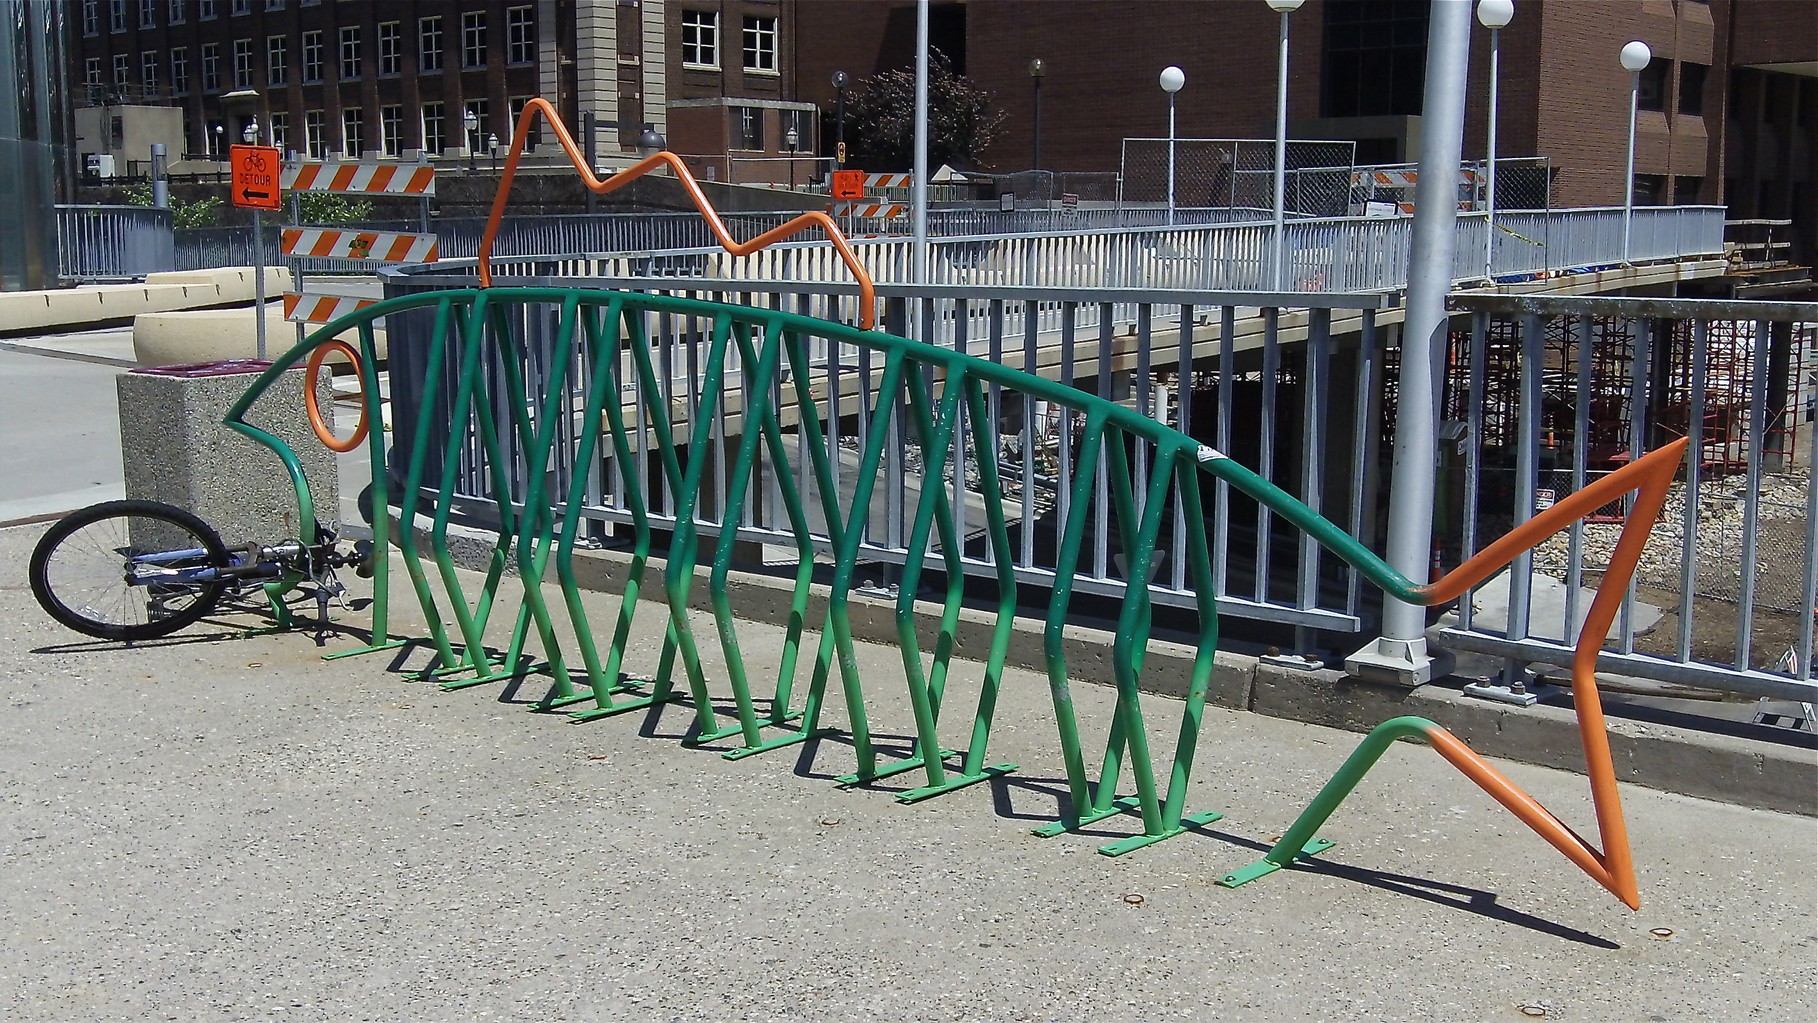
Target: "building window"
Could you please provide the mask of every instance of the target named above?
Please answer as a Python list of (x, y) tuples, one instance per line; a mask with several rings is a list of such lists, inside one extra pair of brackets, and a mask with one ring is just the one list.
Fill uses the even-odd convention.
[(511, 7), (506, 10), (507, 28), (508, 62), (515, 65), (534, 64), (536, 57), (536, 46), (532, 8), (528, 6)]
[(1694, 205), (1698, 202), (1704, 179), (1700, 176), (1675, 176), (1673, 180), (1673, 205)]
[(763, 150), (762, 113), (761, 108), (749, 107), (732, 107), (735, 135), (735, 140), (732, 148), (747, 150)]
[[(515, 139), (524, 109), (533, 97), (527, 96), (519, 96), (509, 98), (509, 110), (511, 118), (510, 131), (513, 140)], [(532, 119), (522, 145), (529, 147), (538, 145), (540, 141), (541, 120)]]
[(202, 87), (205, 92), (219, 91), (220, 85), (219, 50), (218, 44), (212, 43), (207, 43), (202, 46), (201, 54), (202, 70)]
[(1667, 183), (1667, 176), (1658, 174), (1636, 174), (1633, 179), (1633, 201), (1635, 205), (1660, 205), (1664, 203)]
[(684, 66), (711, 69), (719, 69), (718, 48), (719, 19), (717, 11), (682, 10), (681, 14), (682, 22), (682, 57)]
[(1678, 102), (1678, 113), (1686, 115), (1702, 117), (1705, 86), (1708, 72), (1708, 65), (1688, 62), (1681, 62)]
[(270, 138), (270, 144), (284, 151), (288, 135), (288, 113), (271, 113), (269, 117), (268, 129)]
[(1645, 111), (1664, 111), (1667, 92), (1668, 78), (1672, 61), (1656, 56), (1647, 66), (1638, 73), (1638, 91), (1636, 100), (1638, 109)]
[(146, 51), (141, 54), (141, 73), (142, 81), (147, 97), (155, 95), (158, 89), (159, 67), (159, 59), (156, 51)]
[(235, 89), (251, 88), (252, 80), (252, 39), (238, 39), (233, 41), (233, 80)]
[(387, 105), (381, 107), (381, 151), (383, 156), (395, 158), (401, 154), (402, 140), (403, 109), (401, 105)]
[(85, 84), (92, 86), (99, 86), (104, 84), (103, 73), (103, 60), (99, 57), (88, 57), (85, 63)]
[(113, 84), (118, 87), (124, 87), (129, 78), (129, 57), (124, 54), (116, 54), (113, 58)]
[(777, 17), (744, 17), (743, 22), (744, 71), (772, 74), (777, 73)]
[(156, 25), (156, 12), (157, 0), (140, 0), (139, 25), (140, 29), (154, 29)]
[(339, 38), (339, 69), (342, 80), (360, 78), (361, 66), (359, 26), (345, 26), (340, 29)]
[(324, 112), (320, 110), (305, 111), (305, 155), (312, 159), (321, 159), (325, 156), (324, 141), (324, 131), (325, 121)]
[(419, 27), (419, 70), (423, 72), (440, 71), (443, 67), (442, 17), (438, 16), (420, 18)]
[(439, 154), (447, 148), (446, 141), (444, 114), (444, 105), (440, 102), (430, 102), (422, 104), (422, 150), (427, 153)]
[(1380, 0), (1329, 0), (1324, 6), (1325, 49), (1321, 112), (1326, 117), (1417, 115), (1422, 109), (1428, 26), (1428, 5), (1423, 3), (1391, 3)]
[(267, 43), (268, 71), (268, 85), (286, 85), (288, 76), (288, 41), (285, 35), (268, 36)]
[(218, 13), (216, 0), (198, 0), (198, 15), (200, 20), (214, 20)]
[(252, 6), (251, 0), (232, 0), (231, 11), (231, 16), (241, 16), (251, 14)]
[(348, 157), (356, 159), (364, 152), (363, 125), (362, 111), (359, 107), (344, 108), (342, 115), (342, 150)]
[(99, 32), (99, 10), (100, 0), (83, 0), (82, 12), (83, 34), (87, 36), (97, 36)]
[(283, 10), (287, 5), (285, 0), (266, 0), (264, 8), (268, 11)]
[(401, 73), (401, 22), (393, 21), (378, 24), (378, 74), (383, 75), (397, 75)]
[(128, 23), (127, 0), (111, 0), (110, 7), (110, 32), (117, 33), (126, 31)]
[(462, 35), (463, 67), (468, 68), (480, 68), (486, 66), (486, 14), (482, 11), (470, 11), (462, 14)]
[(310, 30), (302, 33), (302, 80), (306, 83), (315, 83), (323, 80), (323, 33), (319, 30)]
[(173, 47), (170, 54), (171, 83), (173, 94), (180, 95), (188, 94), (189, 89), (187, 52), (187, 47)]
[(168, 25), (180, 25), (185, 23), (187, 6), (184, 0), (168, 0), (166, 21)]

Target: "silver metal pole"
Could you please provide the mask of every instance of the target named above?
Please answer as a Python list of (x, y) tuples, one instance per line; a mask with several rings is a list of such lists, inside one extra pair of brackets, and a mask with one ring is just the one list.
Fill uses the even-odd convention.
[(1283, 10), (1280, 15), (1275, 161), (1273, 188), (1273, 248), (1272, 289), (1278, 292), (1283, 290), (1285, 271), (1285, 172), (1286, 112), (1288, 77), (1288, 12)]
[[(1408, 305), (1402, 333), (1399, 393), (1393, 464), (1393, 493), (1388, 514), (1387, 561), (1410, 580), (1424, 583), (1429, 577), (1437, 466), (1436, 427), (1440, 411), (1439, 384), (1446, 337), (1445, 297), (1451, 286), (1455, 246), (1457, 169), (1460, 165), (1472, 6), (1469, 0), (1431, 0), (1422, 136), (1409, 269)], [(1432, 680), (1435, 660), (1427, 652), (1424, 608), (1385, 597), (1381, 639), (1347, 659), (1347, 670), (1360, 676), (1412, 686)]]
[(914, 176), (912, 182), (913, 261), (912, 280), (918, 284), (926, 282), (928, 261), (928, 238), (929, 60), (930, 0), (918, 0), (917, 15)]
[(1485, 175), (1486, 197), (1486, 225), (1484, 251), (1484, 277), (1492, 280), (1493, 254), (1495, 234), (1497, 137), (1498, 115), (1499, 57), (1499, 29), (1492, 28), (1490, 33), (1489, 96), (1487, 152)]
[(150, 148), (152, 188), (153, 192), (153, 206), (159, 208), (170, 208), (167, 155), (166, 146), (161, 143), (153, 143)]
[(1622, 254), (1624, 266), (1631, 264), (1631, 228), (1634, 192), (1636, 133), (1638, 102), (1639, 71), (1631, 72), (1631, 96), (1627, 145), (1626, 176), (1624, 182), (1625, 201), (1624, 205)]
[(262, 230), (262, 211), (255, 209), (253, 213), (254, 239), (255, 285), (256, 353), (258, 359), (264, 360), (267, 354), (265, 271), (265, 260)]
[(1168, 225), (1173, 226), (1175, 222), (1176, 145), (1175, 94), (1169, 93), (1169, 134), (1168, 157)]

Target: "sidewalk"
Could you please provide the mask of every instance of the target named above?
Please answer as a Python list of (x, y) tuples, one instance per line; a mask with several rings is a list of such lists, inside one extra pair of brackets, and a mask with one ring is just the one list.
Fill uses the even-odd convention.
[[(852, 765), (851, 749), (836, 739), (734, 762), (679, 744), (687, 707), (579, 724), (523, 711), (543, 680), (446, 692), (396, 673), (424, 662), (421, 652), (324, 662), (306, 634), (225, 639), (207, 625), (136, 650), (84, 641), (41, 615), (23, 584), (24, 560), (42, 526), (0, 530), (0, 648), (11, 654), (10, 723), (0, 750), (1, 842), (7, 875), (0, 1012), (8, 1018), (730, 1020), (1481, 1020), (1812, 1019), (1818, 1004), (1811, 971), (1818, 827), (1812, 820), (1625, 786), (1644, 908), (1631, 914), (1423, 747), (1398, 745), (1325, 829), (1340, 844), (1313, 864), (1232, 892), (1213, 885), (1228, 869), (1256, 859), (1357, 742), (1356, 734), (1209, 707), (1189, 807), (1227, 813), (1214, 827), (1114, 860), (1092, 850), (1131, 822), (1043, 841), (1028, 830), (1056, 816), (1062, 777), (1045, 679), (1024, 669), (1008, 671), (991, 758), (1023, 765), (1010, 777), (909, 807), (892, 801), (893, 784), (843, 791), (829, 780)], [(1591, 820), (1581, 776), (1511, 763), (1503, 769), (1572, 824)], [(1073, 688), (1085, 735), (1102, 746), (1112, 693), (1087, 684)], [(948, 733), (962, 732), (980, 668), (956, 665)], [(909, 732), (905, 701), (880, 690), (872, 721), (886, 735)], [(857, 656), (867, 678), (901, 672), (895, 648), (861, 644)], [(774, 664), (776, 630), (741, 624), (747, 659)], [(1180, 705), (1145, 697), (1155, 743), (1170, 742)], [(835, 694), (827, 722), (845, 719)]]

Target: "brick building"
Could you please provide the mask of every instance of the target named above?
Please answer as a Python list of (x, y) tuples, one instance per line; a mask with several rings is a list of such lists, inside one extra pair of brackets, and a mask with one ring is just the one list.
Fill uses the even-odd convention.
[[(1555, 205), (1613, 205), (1622, 203), (1630, 78), (1616, 60), (1622, 44), (1637, 38), (1649, 43), (1655, 59), (1641, 75), (1636, 187), (1640, 201), (1727, 203), (1734, 217), (1791, 217), (1800, 226), (1808, 255), (1818, 219), (1818, 0), (1515, 0), (1515, 20), (1501, 32), (1499, 157), (1550, 156)], [(1041, 154), (1045, 170), (1117, 171), (1122, 139), (1166, 136), (1168, 105), (1156, 77), (1170, 63), (1184, 69), (1187, 84), (1176, 98), (1179, 137), (1268, 139), (1274, 135), (1277, 17), (1261, 0), (996, 0), (934, 4), (931, 39), (1011, 115), (1003, 135), (984, 156), (995, 171), (1030, 167), (1034, 145), (1032, 58), (1043, 61)], [(1294, 139), (1354, 139), (1362, 163), (1417, 159), (1429, 5), (1427, 0), (1310, 0), (1290, 17), (1289, 132)], [(834, 69), (858, 78), (913, 62), (913, 0), (821, 0), (800, 27), (802, 97), (830, 107)], [(1485, 155), (1489, 31), (1474, 24), (1464, 153), (1469, 160)]]
[[(811, 105), (794, 102), (794, 0), (158, 0), (80, 0), (71, 18), (71, 74), (80, 106), (78, 150), (142, 161), (147, 154), (124, 149), (134, 121), (175, 125), (180, 137), (164, 139), (173, 159), (216, 160), (256, 121), (260, 140), (316, 158), (371, 159), (463, 156), (510, 142), (518, 113), (530, 97), (550, 98), (572, 128), (589, 112), (601, 123), (598, 146), (603, 163), (631, 155), (646, 125), (672, 135), (671, 149), (723, 159), (729, 152), (779, 158), (781, 176), (787, 128), (796, 127), (801, 151), (817, 148)], [(145, 108), (181, 111), (181, 118), (153, 117)]]

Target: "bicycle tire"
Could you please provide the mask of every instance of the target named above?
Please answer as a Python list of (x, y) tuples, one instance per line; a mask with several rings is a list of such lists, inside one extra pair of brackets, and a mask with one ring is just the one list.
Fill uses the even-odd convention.
[[(188, 626), (213, 611), (226, 587), (226, 581), (158, 583), (130, 582), (131, 561), (161, 552), (199, 551), (186, 561), (170, 562), (171, 568), (227, 567), (232, 559), (216, 531), (194, 514), (169, 504), (141, 499), (103, 502), (75, 511), (57, 521), (37, 542), (29, 563), (29, 583), (36, 600), (53, 619), (74, 631), (96, 638), (127, 641), (159, 638)], [(143, 545), (158, 548), (146, 551), (132, 541), (136, 531)]]

